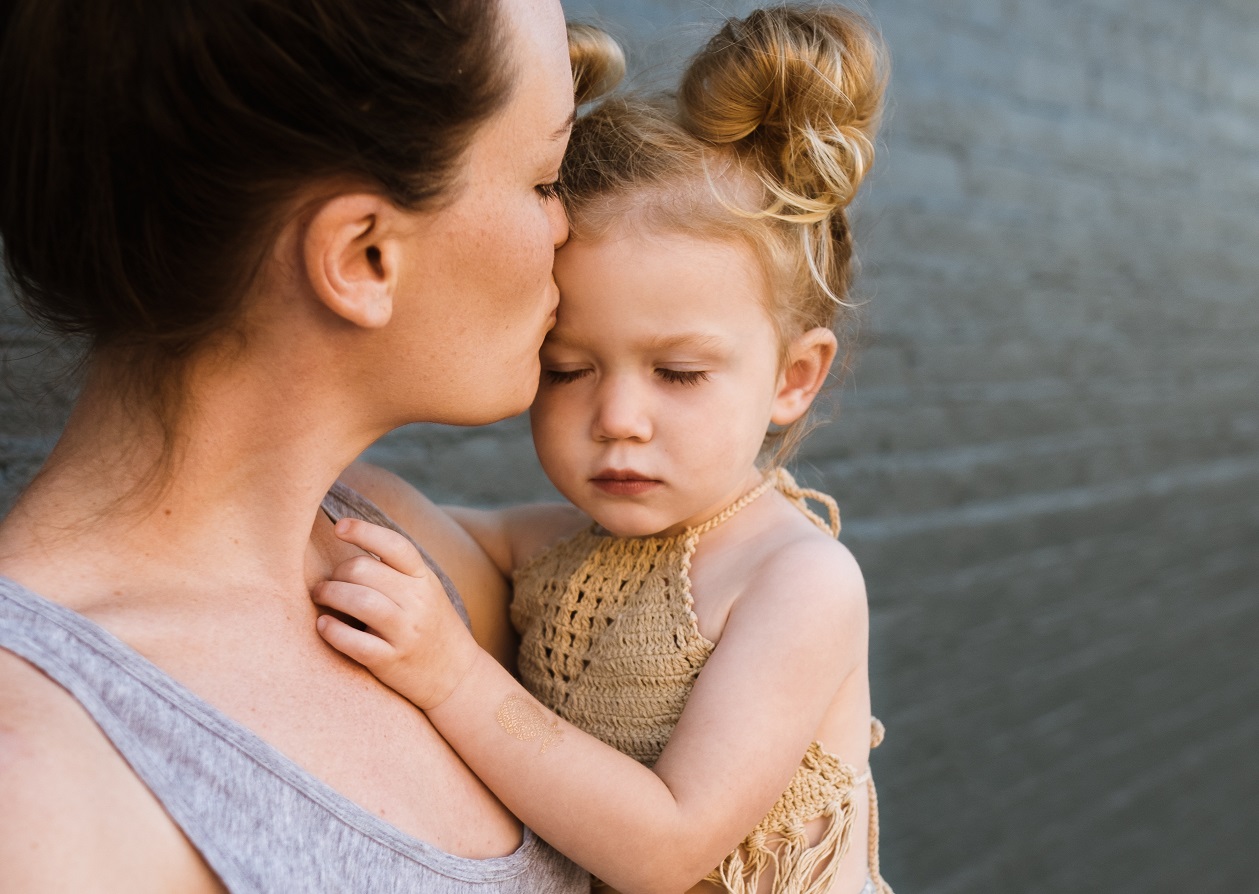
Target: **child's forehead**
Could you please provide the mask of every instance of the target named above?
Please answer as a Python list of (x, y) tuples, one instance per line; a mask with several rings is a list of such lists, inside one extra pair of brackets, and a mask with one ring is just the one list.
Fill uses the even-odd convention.
[(593, 238), (610, 231), (720, 232), (743, 228), (764, 211), (769, 200), (764, 182), (728, 153), (714, 154), (712, 160), (685, 173), (612, 188), (595, 195), (573, 198), (567, 208), (573, 234)]
[(705, 314), (721, 313), (730, 305), (746, 301), (759, 304), (767, 300), (766, 282), (754, 251), (743, 241), (716, 235), (660, 229), (617, 228), (597, 237), (572, 240), (557, 253), (554, 271), (562, 305), (588, 322), (605, 316), (637, 329), (654, 320), (702, 319)]
[[(640, 275), (649, 275), (655, 269), (682, 264), (695, 264), (701, 257), (724, 271), (732, 264), (749, 270), (758, 258), (750, 242), (739, 230), (718, 226), (679, 225), (670, 219), (657, 220), (630, 212), (598, 229), (575, 232), (557, 252), (557, 267), (562, 268), (574, 257), (589, 258), (597, 256), (605, 262), (615, 258), (631, 264), (630, 271)], [(701, 264), (694, 270), (701, 276), (705, 265)]]
[(773, 338), (765, 286), (753, 253), (738, 241), (666, 231), (608, 233), (596, 240), (582, 239), (569, 244), (557, 255), (556, 278), (560, 291), (558, 321), (547, 340), (554, 349), (611, 348), (653, 355), (682, 352), (700, 355), (726, 354), (750, 339)]
[(591, 332), (559, 325), (547, 335), (545, 344), (554, 350), (587, 348), (596, 342), (614, 342), (643, 353), (687, 352), (704, 356), (725, 354), (733, 347), (730, 333), (704, 328), (674, 328), (658, 323), (645, 324), (640, 331), (630, 331), (622, 328), (598, 330)]

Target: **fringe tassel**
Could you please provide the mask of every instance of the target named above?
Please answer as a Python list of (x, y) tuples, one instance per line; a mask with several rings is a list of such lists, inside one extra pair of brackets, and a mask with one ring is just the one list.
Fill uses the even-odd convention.
[(802, 827), (785, 835), (770, 837), (754, 833), (709, 875), (708, 880), (719, 883), (731, 894), (756, 894), (761, 878), (767, 870), (775, 870), (771, 894), (827, 894), (837, 875), (841, 860), (849, 848), (856, 810), (850, 793), (822, 815), (829, 820), (822, 838), (811, 847)]
[[(879, 838), (879, 823), (877, 794), (872, 778), (868, 780), (869, 792), (869, 822), (868, 853), (867, 858), (870, 877), (874, 884), (876, 894), (894, 894), (893, 890), (881, 876), (880, 870), (878, 842)], [(878, 725), (878, 741), (882, 740), (882, 724), (875, 721)]]

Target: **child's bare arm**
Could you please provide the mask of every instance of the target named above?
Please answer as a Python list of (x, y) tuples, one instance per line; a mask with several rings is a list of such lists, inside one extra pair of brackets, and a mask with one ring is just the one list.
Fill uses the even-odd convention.
[(505, 578), (510, 578), (511, 574), (541, 550), (590, 523), (590, 519), (570, 504), (550, 503), (536, 503), (491, 510), (448, 505), (442, 507), (482, 548)]
[(856, 566), (844, 550), (788, 549), (737, 604), (667, 746), (653, 771), (561, 720), (527, 694), (520, 684), (476, 646), (444, 599), (435, 597), (411, 546), (391, 531), (345, 520), (337, 525), (340, 537), (382, 557), (382, 563), (356, 559), (336, 576), (344, 584), (318, 588), (315, 601), (360, 618), (371, 630), (364, 633), (325, 615), (319, 627), (326, 639), (418, 705), (472, 768), (516, 815), (565, 854), (623, 892), (687, 890), (723, 859), (768, 811), (788, 783), (841, 682), (854, 668), (852, 655), (864, 655), (865, 624), (864, 589)]

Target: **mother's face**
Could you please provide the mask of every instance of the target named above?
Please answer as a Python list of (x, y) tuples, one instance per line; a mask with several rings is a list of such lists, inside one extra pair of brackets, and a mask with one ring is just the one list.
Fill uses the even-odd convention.
[(395, 321), (413, 335), (414, 358), (430, 394), (441, 393), (441, 406), (426, 406), (426, 419), (457, 424), (481, 424), (523, 411), (533, 398), (539, 376), (538, 351), (545, 334), (553, 324), (558, 294), (552, 275), (554, 251), (567, 237), (567, 223), (561, 204), (550, 193), (567, 143), (573, 112), (573, 92), (563, 14), (558, 0), (500, 0), (513, 84), (506, 104), (474, 136), (449, 202), (422, 214), (402, 290), (417, 299), (397, 308)]

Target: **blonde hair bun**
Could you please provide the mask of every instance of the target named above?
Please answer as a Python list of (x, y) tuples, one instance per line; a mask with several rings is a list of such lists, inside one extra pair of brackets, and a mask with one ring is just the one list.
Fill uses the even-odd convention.
[(623, 78), (626, 70), (625, 56), (619, 44), (601, 28), (581, 23), (568, 23), (567, 28), (570, 61), (572, 68), (575, 99), (578, 106), (599, 98), (614, 89)]
[(748, 161), (777, 201), (768, 214), (800, 223), (821, 221), (850, 204), (872, 162), (887, 75), (886, 50), (880, 35), (864, 17), (843, 7), (791, 5), (754, 11), (744, 19), (731, 19), (694, 58), (684, 75), (678, 97), (683, 124), (700, 139), (730, 147)]

